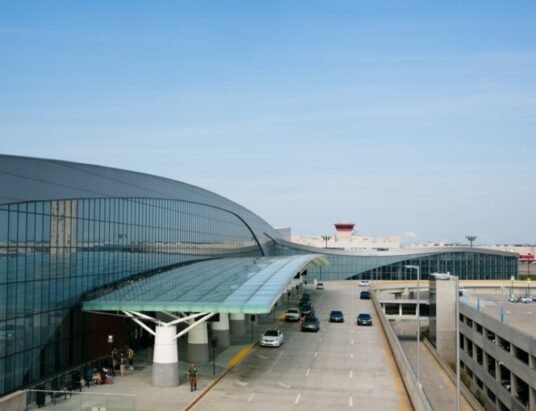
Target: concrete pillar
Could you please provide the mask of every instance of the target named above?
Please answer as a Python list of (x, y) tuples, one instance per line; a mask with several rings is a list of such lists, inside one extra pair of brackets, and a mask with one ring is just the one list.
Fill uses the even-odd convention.
[(230, 334), (233, 335), (244, 335), (246, 331), (245, 318), (245, 314), (241, 313), (233, 313), (231, 314), (230, 315)]
[(154, 349), (152, 375), (152, 382), (153, 386), (172, 387), (179, 385), (178, 355), (177, 342), (175, 335), (177, 334), (175, 326), (157, 326), (155, 332), (156, 332)]
[(217, 339), (217, 345), (220, 347), (228, 347), (230, 344), (229, 315), (226, 313), (219, 313), (219, 321), (215, 321), (211, 323), (212, 325), (212, 332), (213, 338)]
[(209, 359), (208, 333), (207, 328), (207, 322), (203, 322), (192, 328), (188, 333), (187, 356), (187, 361), (191, 363), (208, 363)]

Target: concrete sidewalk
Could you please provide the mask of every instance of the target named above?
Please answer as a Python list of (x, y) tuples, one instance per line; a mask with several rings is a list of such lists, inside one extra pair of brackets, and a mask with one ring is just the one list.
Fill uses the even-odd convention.
[[(140, 411), (181, 410), (202, 393), (207, 386), (227, 369), (229, 361), (239, 355), (243, 355), (244, 348), (249, 348), (253, 344), (237, 345), (229, 347), (216, 356), (214, 375), (212, 363), (198, 365), (198, 384), (196, 392), (190, 392), (190, 387), (186, 375), (189, 364), (185, 362), (179, 362), (180, 385), (176, 387), (156, 387), (151, 384), (152, 376), (152, 362), (136, 360), (134, 371), (126, 369), (126, 375), (122, 377), (117, 373), (113, 380), (113, 384), (107, 385), (92, 385), (88, 388), (84, 386), (82, 393), (74, 392), (72, 396), (65, 399), (59, 398), (55, 406), (50, 402), (50, 398), (47, 394), (47, 405), (39, 410), (77, 410), (81, 409), (89, 411), (107, 409), (107, 411), (124, 410)], [(37, 405), (33, 404), (28, 407), (28, 410), (37, 409)]]

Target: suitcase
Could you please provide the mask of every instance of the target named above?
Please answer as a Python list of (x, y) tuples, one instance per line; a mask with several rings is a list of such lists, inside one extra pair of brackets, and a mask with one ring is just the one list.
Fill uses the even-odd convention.
[(105, 383), (108, 384), (112, 384), (113, 382), (112, 376), (108, 375), (106, 375), (105, 379)]

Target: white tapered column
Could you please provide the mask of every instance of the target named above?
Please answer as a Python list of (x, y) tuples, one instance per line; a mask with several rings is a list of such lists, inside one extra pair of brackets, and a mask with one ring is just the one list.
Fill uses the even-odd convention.
[(245, 320), (245, 314), (241, 313), (234, 313), (230, 314), (230, 334), (232, 335), (239, 336), (244, 335), (246, 331)]
[(212, 335), (216, 339), (218, 347), (228, 347), (230, 344), (230, 333), (229, 314), (225, 313), (219, 313), (219, 321), (211, 322), (212, 328)]
[(172, 387), (179, 385), (178, 355), (175, 326), (156, 326), (155, 333), (156, 331), (154, 349), (152, 375), (152, 382), (153, 386)]
[(191, 363), (208, 363), (209, 359), (208, 334), (207, 327), (207, 323), (203, 321), (188, 332), (187, 357), (187, 361)]

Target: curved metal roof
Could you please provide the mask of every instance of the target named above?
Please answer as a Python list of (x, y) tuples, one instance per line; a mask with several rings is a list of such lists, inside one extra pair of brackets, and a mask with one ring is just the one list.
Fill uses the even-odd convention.
[(194, 312), (248, 313), (269, 313), (275, 303), (286, 290), (290, 280), (297, 274), (312, 266), (327, 265), (328, 261), (323, 255), (299, 255), (288, 257), (229, 258), (205, 261), (174, 269), (126, 286), (101, 297), (83, 303), (83, 311)]

